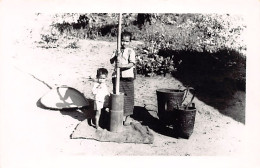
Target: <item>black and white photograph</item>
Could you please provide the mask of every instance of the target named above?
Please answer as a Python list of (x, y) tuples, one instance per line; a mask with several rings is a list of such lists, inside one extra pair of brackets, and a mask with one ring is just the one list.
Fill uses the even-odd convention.
[[(79, 162), (66, 164), (66, 158), (80, 158), (90, 163), (94, 155), (92, 166), (100, 166), (99, 157), (109, 157), (109, 166), (131, 164), (131, 158), (138, 156), (137, 162), (132, 162), (133, 166), (185, 166), (188, 161), (182, 160), (175, 162), (176, 158), (187, 159), (195, 157), (221, 157), (230, 158), (231, 163), (200, 160), (198, 166), (227, 167), (260, 167), (259, 156), (253, 155), (260, 152), (259, 144), (255, 144), (259, 138), (258, 116), (253, 113), (258, 111), (259, 98), (253, 97), (259, 95), (258, 85), (259, 67), (254, 65), (259, 60), (257, 51), (259, 46), (259, 1), (249, 1), (248, 8), (243, 8), (243, 3), (234, 5), (232, 10), (218, 10), (211, 5), (212, 11), (205, 9), (209, 4), (204, 6), (195, 5), (195, 10), (187, 10), (179, 1), (173, 9), (163, 11), (166, 1), (161, 1), (162, 6), (158, 6), (159, 11), (142, 10), (139, 5), (136, 10), (128, 10), (126, 1), (114, 1), (108, 6), (103, 4), (101, 9), (96, 11), (84, 3), (72, 4), (80, 10), (61, 10), (69, 1), (55, 1), (55, 9), (47, 6), (40, 10), (43, 3), (35, 1), (33, 5), (40, 8), (33, 9), (26, 0), (24, 5), (2, 1), (1, 11), (0, 104), (0, 167), (60, 167), (59, 160), (64, 167), (80, 167)], [(171, 163), (153, 164), (154, 156), (166, 157), (175, 160)], [(121, 161), (116, 164), (112, 160), (117, 156), (127, 158), (127, 162)], [(125, 2), (126, 4), (121, 10), (111, 11), (106, 8), (116, 9)], [(108, 165), (106, 158), (101, 167)], [(194, 9), (188, 3), (187, 8)], [(98, 2), (93, 8), (100, 6)], [(148, 155), (146, 159), (141, 158)], [(205, 161), (210, 163), (200, 163)]]

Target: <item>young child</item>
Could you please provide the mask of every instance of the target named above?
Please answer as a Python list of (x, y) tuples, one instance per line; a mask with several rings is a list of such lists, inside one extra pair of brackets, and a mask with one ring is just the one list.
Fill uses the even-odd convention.
[(94, 109), (96, 112), (95, 116), (95, 120), (96, 128), (99, 129), (100, 129), (99, 125), (99, 121), (102, 109), (108, 107), (109, 105), (109, 94), (108, 88), (106, 84), (106, 80), (108, 75), (108, 70), (104, 68), (100, 68), (97, 70), (97, 74), (96, 76), (97, 80), (94, 84), (93, 89), (92, 87), (92, 92), (94, 96)]
[[(135, 65), (135, 51), (131, 48), (130, 44), (132, 35), (130, 32), (123, 32), (121, 35), (121, 51), (119, 52), (117, 51), (113, 54), (111, 59), (110, 60), (111, 65), (117, 61), (118, 62), (118, 66), (120, 69), (120, 87), (119, 91), (124, 93), (124, 125), (129, 125), (132, 120), (129, 116), (133, 114), (134, 104), (134, 81), (135, 75), (134, 71)], [(115, 72), (112, 79), (113, 83), (113, 90), (115, 93), (115, 86), (116, 78), (115, 80), (116, 74)]]

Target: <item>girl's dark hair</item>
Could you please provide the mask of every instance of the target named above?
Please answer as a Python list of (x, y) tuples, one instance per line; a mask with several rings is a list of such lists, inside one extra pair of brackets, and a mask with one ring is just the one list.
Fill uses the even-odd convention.
[(96, 76), (97, 78), (101, 76), (102, 75), (106, 75), (107, 77), (108, 73), (108, 70), (105, 68), (101, 68), (97, 69), (97, 75)]
[(122, 32), (121, 35), (121, 39), (124, 37), (128, 37), (126, 36), (130, 37), (130, 42), (132, 39), (132, 33), (125, 31), (126, 32)]

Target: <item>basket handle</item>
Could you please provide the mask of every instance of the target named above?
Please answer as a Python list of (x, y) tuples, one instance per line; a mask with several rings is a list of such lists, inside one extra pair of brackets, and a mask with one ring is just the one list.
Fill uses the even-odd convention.
[[(185, 92), (182, 102), (181, 100), (181, 104), (184, 102), (190, 89), (191, 89), (191, 87), (187, 86), (186, 89), (182, 90)], [(193, 89), (194, 88), (192, 88), (192, 89)]]
[[(194, 93), (190, 101), (187, 105), (185, 109), (186, 111), (192, 102), (195, 96), (195, 92)], [(191, 87), (188, 87), (188, 90), (194, 90), (195, 91), (195, 89)]]
[(184, 95), (183, 100), (182, 98), (181, 105), (185, 100), (187, 96), (188, 90), (188, 89), (184, 89), (183, 91), (185, 92)]

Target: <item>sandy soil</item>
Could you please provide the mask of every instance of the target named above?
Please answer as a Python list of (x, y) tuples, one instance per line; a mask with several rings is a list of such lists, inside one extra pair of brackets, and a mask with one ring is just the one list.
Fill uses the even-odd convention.
[[(65, 112), (42, 109), (36, 106), (37, 100), (50, 90), (43, 82), (53, 87), (64, 85), (70, 86), (82, 92), (88, 98), (92, 98), (91, 89), (93, 84), (87, 77), (94, 76), (97, 68), (102, 66), (109, 68), (109, 75), (111, 75), (113, 68), (109, 63), (109, 58), (112, 52), (116, 47), (116, 43), (110, 42), (83, 40), (79, 42), (80, 49), (65, 49), (53, 48), (47, 49), (34, 47), (30, 48), (20, 47), (12, 57), (10, 61), (8, 78), (11, 83), (6, 82), (6, 91), (10, 92), (14, 91), (17, 92), (10, 97), (9, 105), (19, 109), (12, 111), (22, 118), (29, 118), (28, 122), (21, 119), (20, 122), (31, 123), (32, 129), (34, 129), (36, 120), (38, 126), (43, 127), (45, 133), (37, 132), (49, 139), (50, 138), (58, 139), (60, 133), (64, 133), (64, 141), (60, 140), (58, 145), (53, 142), (51, 144), (56, 148), (49, 147), (45, 149), (60, 153), (69, 154), (81, 154), (119, 155), (123, 154), (128, 155), (232, 155), (237, 154), (243, 150), (242, 143), (242, 131), (245, 125), (232, 119), (219, 113), (219, 111), (195, 98), (194, 102), (197, 108), (196, 122), (193, 134), (189, 140), (177, 139), (165, 136), (155, 132), (155, 141), (153, 145), (120, 144), (121, 147), (115, 148), (119, 144), (109, 143), (101, 143), (89, 140), (70, 140), (69, 136), (77, 124), (84, 119), (84, 114), (77, 111)], [(183, 83), (169, 76), (165, 77), (160, 76), (156, 77), (146, 77), (138, 76), (135, 82), (135, 106), (146, 107), (152, 116), (156, 117), (157, 111), (157, 104), (156, 89), (163, 88), (176, 88)], [(236, 92), (234, 99), (238, 99), (225, 110), (237, 108), (238, 114), (242, 114), (245, 107), (245, 95), (241, 92)], [(80, 151), (74, 147), (62, 146), (63, 142), (80, 145)], [(98, 144), (98, 149), (91, 145), (94, 150), (89, 150), (90, 145), (88, 143)], [(37, 118), (41, 121), (47, 120), (43, 125), (38, 123)], [(110, 79), (108, 83), (110, 90), (112, 90), (112, 85)], [(19, 105), (11, 105), (11, 104), (19, 102)], [(191, 94), (189, 94), (187, 100), (190, 100)], [(103, 145), (107, 147), (100, 150)], [(89, 149), (84, 151), (84, 146)], [(48, 136), (53, 133), (54, 137)], [(32, 110), (26, 110), (27, 107)], [(28, 129), (23, 130), (28, 132)]]
[[(149, 125), (155, 137), (153, 144), (122, 144), (83, 139), (70, 139), (70, 135), (78, 124), (86, 118), (85, 114), (80, 110), (62, 111), (43, 109), (37, 106), (38, 100), (46, 93), (50, 90), (46, 85), (53, 87), (65, 85), (75, 88), (80, 91), (88, 98), (92, 98), (91, 91), (92, 83), (88, 78), (95, 75), (96, 69), (103, 66), (109, 70), (110, 76), (114, 67), (108, 61), (112, 52), (117, 47), (115, 42), (82, 40), (78, 41), (79, 47), (78, 49), (51, 48), (47, 49), (24, 43), (14, 43), (12, 47), (7, 53), (1, 71), (9, 73), (1, 73), (2, 82), (1, 89), (1, 155), (3, 163), (10, 164), (15, 167), (21, 162), (13, 162), (14, 159), (19, 159), (28, 164), (32, 164), (45, 157), (60, 156), (160, 156), (242, 156), (245, 152), (245, 125), (241, 122), (235, 120), (228, 115), (224, 115), (217, 109), (204, 103), (195, 96), (194, 102), (197, 108), (196, 120), (193, 134), (189, 140), (175, 138), (167, 135), (157, 130), (152, 130), (153, 126)], [(135, 106), (142, 107), (146, 107), (151, 117), (157, 118), (157, 106), (156, 89), (163, 88), (175, 88), (183, 84), (171, 76), (143, 77), (139, 75), (135, 81)], [(236, 92), (232, 98), (228, 100), (228, 106), (224, 107), (225, 114), (234, 113), (244, 119), (245, 103), (245, 92)], [(112, 90), (112, 86), (111, 81), (108, 81), (109, 88)], [(193, 96), (189, 94), (187, 101)], [(133, 43), (138, 46), (138, 41)]]

